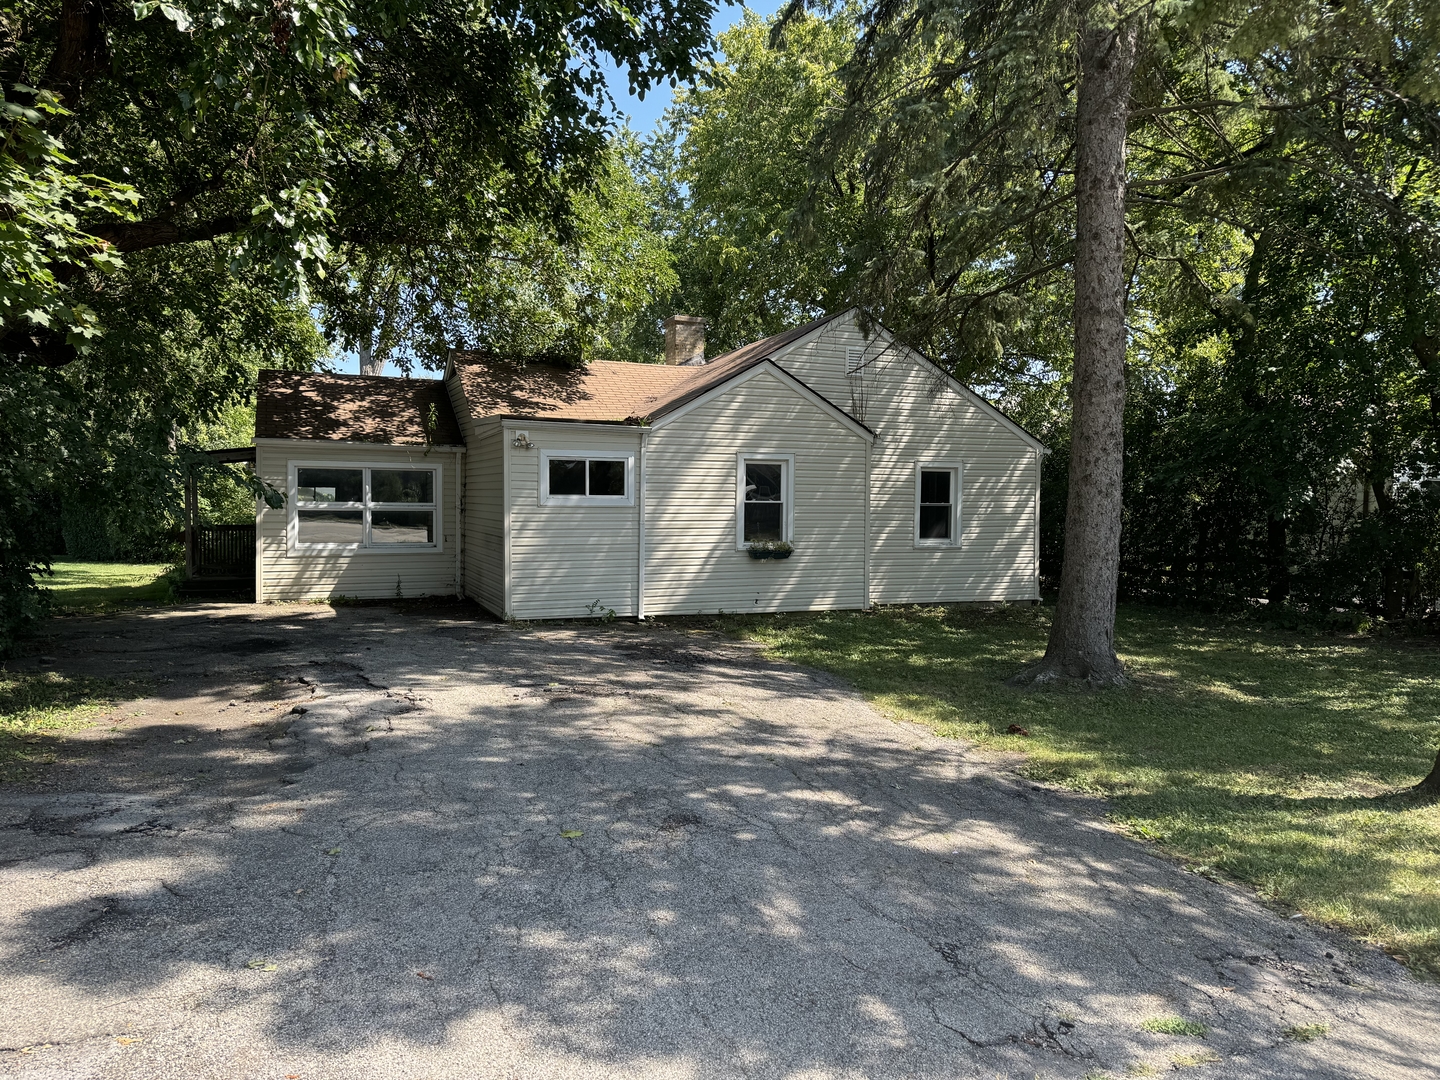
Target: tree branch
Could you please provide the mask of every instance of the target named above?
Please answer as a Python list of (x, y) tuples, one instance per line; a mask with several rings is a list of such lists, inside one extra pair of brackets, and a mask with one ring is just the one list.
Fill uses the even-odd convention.
[(103, 241), (116, 251), (122, 253), (146, 250), (152, 248), (207, 240), (238, 231), (248, 223), (250, 218), (238, 215), (227, 215), (207, 221), (183, 225), (164, 219), (152, 219), (136, 222), (105, 222), (85, 226), (85, 231)]
[(110, 58), (105, 25), (113, 13), (107, 11), (107, 0), (64, 0), (56, 26), (57, 43), (44, 79), (46, 88), (54, 90), (73, 105), (89, 79), (108, 65)]

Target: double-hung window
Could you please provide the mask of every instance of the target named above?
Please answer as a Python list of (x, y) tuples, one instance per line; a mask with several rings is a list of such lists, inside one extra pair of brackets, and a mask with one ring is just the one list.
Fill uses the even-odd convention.
[(629, 506), (634, 504), (633, 477), (634, 457), (623, 453), (607, 454), (581, 454), (559, 451), (541, 451), (540, 505), (604, 506)]
[(752, 543), (792, 541), (794, 459), (792, 455), (772, 454), (739, 454), (737, 458), (737, 547), (744, 548)]
[(916, 470), (915, 545), (929, 547), (952, 547), (958, 545), (960, 518), (960, 503), (962, 468), (957, 464), (935, 464), (919, 463)]
[(290, 464), (290, 546), (295, 549), (325, 550), (370, 548), (401, 551), (438, 547), (440, 471), (437, 467)]

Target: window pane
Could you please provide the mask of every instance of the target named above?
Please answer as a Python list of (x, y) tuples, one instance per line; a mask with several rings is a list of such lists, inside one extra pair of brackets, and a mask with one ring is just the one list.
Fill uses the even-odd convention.
[(920, 530), (919, 535), (921, 539), (951, 539), (951, 508), (947, 506), (934, 506), (922, 505), (920, 509)]
[(921, 471), (921, 503), (946, 504), (950, 503), (951, 471)]
[(430, 470), (389, 470), (371, 469), (371, 501), (375, 503), (434, 503), (434, 473)]
[(299, 542), (305, 544), (326, 544), (359, 545), (363, 539), (363, 511), (299, 510), (298, 514)]
[(590, 460), (589, 465), (589, 495), (625, 497), (625, 481), (626, 463), (622, 460)]
[(579, 460), (551, 459), (549, 463), (549, 494), (553, 496), (562, 495), (584, 495), (586, 491), (586, 476), (585, 461)]
[(747, 502), (744, 507), (744, 539), (746, 543), (765, 541), (779, 541), (783, 539), (782, 528), (783, 504), (775, 502)]
[(358, 469), (299, 468), (297, 472), (297, 498), (303, 502), (353, 502), (358, 503), (363, 501), (363, 471)]
[(745, 500), (749, 502), (778, 502), (782, 500), (782, 480), (783, 466), (779, 463), (746, 463), (746, 487)]
[(430, 544), (434, 542), (434, 511), (400, 511), (372, 510), (371, 537), (373, 544)]

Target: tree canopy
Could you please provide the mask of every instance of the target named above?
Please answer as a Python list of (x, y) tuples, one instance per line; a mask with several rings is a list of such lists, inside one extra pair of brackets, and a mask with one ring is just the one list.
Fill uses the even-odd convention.
[[(1440, 516), (1435, 408), (1440, 327), (1437, 237), (1437, 47), (1426, 6), (1418, 3), (1263, 5), (1231, 3), (1148, 8), (1126, 134), (1125, 307), (1128, 326), (1125, 476), (1120, 586), (1133, 596), (1224, 603), (1259, 597), (1312, 609), (1422, 614), (1440, 593)], [(1071, 410), (1077, 6), (950, 1), (942, 3), (887, 2), (811, 15), (795, 4), (775, 26), (752, 22), (720, 38), (721, 57), (677, 107), (659, 150), (676, 204), (677, 305), (709, 317), (724, 343), (853, 302), (998, 400), (1058, 449), (1045, 465), (1044, 566), (1053, 583), (1062, 546)]]
[(180, 479), (209, 435), (226, 427), (261, 366), (310, 368), (332, 350), (377, 340), (401, 364), (438, 365), (455, 345), (493, 345), (560, 352), (580, 358), (625, 349), (641, 298), (668, 283), (668, 254), (640, 226), (650, 211), (624, 162), (632, 150), (616, 136), (603, 65), (617, 64), (639, 91), (691, 74), (708, 47), (711, 0), (579, 8), (546, 0), (490, 4), (404, 0), (176, 0), (19, 0), (0, 15), (0, 102), (7, 131), (0, 155), (0, 430), (0, 644), (36, 610), (35, 579), (64, 532), (95, 549), (130, 555), (161, 543), (173, 524)]

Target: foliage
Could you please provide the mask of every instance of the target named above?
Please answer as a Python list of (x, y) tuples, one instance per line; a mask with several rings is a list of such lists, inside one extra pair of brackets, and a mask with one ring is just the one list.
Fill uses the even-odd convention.
[(345, 260), (315, 293), (325, 304), (325, 326), (333, 341), (345, 341), (349, 295), (368, 298), (367, 318), (374, 319), (373, 356), (408, 368), (417, 359), (430, 368), (441, 365), (451, 344), (461, 341), (503, 356), (548, 356), (572, 360), (655, 360), (655, 350), (637, 346), (633, 327), (653, 296), (669, 293), (677, 282), (665, 239), (650, 227), (650, 203), (633, 166), (640, 152), (637, 140), (627, 132), (615, 139), (597, 167), (594, 187), (574, 194), (566, 230), (560, 235), (547, 223), (530, 220), (501, 225), (487, 254), (459, 249), (436, 254), (438, 262), (419, 278), (407, 275), (404, 260), (387, 251), (369, 255), (357, 246), (343, 246)]
[[(810, 192), (810, 147), (828, 110), (840, 104), (839, 69), (848, 57), (856, 35), (853, 8), (843, 7), (830, 18), (800, 17), (790, 30), (791, 47), (781, 50), (769, 47), (769, 27), (751, 12), (717, 40), (723, 57), (704, 69), (697, 86), (678, 92), (664, 130), (651, 147), (649, 160), (659, 229), (670, 238), (680, 282), (673, 293), (659, 296), (652, 322), (681, 310), (707, 318), (707, 347), (721, 352), (846, 306), (855, 275), (846, 258), (861, 226), (861, 177), (853, 167), (836, 166), (828, 184)], [(806, 236), (799, 233), (798, 212), (807, 201), (815, 204)]]
[[(1025, 770), (1033, 778), (1108, 797), (1112, 818), (1204, 871), (1247, 881), (1269, 900), (1384, 945), (1417, 969), (1440, 974), (1440, 805), (1397, 795), (1426, 773), (1440, 741), (1440, 688), (1435, 647), (1363, 638), (1297, 635), (1238, 619), (1121, 605), (1116, 629), (1123, 659), (1135, 677), (1131, 688), (1104, 694), (1060, 692), (1018, 695), (1001, 681), (1042, 646), (1048, 633), (1049, 609), (1024, 607), (985, 612), (940, 607), (699, 621), (761, 641), (782, 658), (838, 673), (891, 714), (988, 747), (1027, 755)], [(1028, 739), (1004, 733), (1016, 721), (1030, 731)]]
[(0, 151), (0, 316), (0, 328), (25, 323), (62, 334), (73, 347), (100, 332), (94, 312), (84, 303), (68, 302), (60, 286), (59, 275), (86, 268), (104, 271), (119, 265), (119, 260), (81, 227), (81, 217), (128, 219), (138, 198), (131, 187), (91, 174), (68, 171), (77, 163), (65, 154), (60, 140), (43, 129), (46, 120), (70, 117), (53, 92), (16, 85), (12, 91), (33, 101), (31, 106), (7, 99), (6, 87), (0, 84), (0, 114), (7, 130)]
[[(86, 214), (79, 231), (105, 243), (109, 255), (213, 239), (221, 240), (236, 265), (264, 268), (279, 285), (304, 287), (324, 280), (332, 248), (393, 264), (455, 305), (463, 282), (441, 273), (457, 251), (484, 253), (502, 230), (532, 219), (565, 228), (570, 195), (588, 185), (608, 152), (602, 60), (618, 62), (638, 90), (689, 72), (708, 35), (709, 0), (582, 11), (543, 0), (491, 8), (456, 0), (423, 4), (409, 0), (260, 4), (250, 0), (194, 0), (186, 6), (140, 2), (131, 10), (100, 2), (63, 19), (61, 0), (27, 0), (7, 21), (0, 47), (0, 75), (6, 85), (36, 85), (31, 112), (57, 95), (65, 101), (43, 130), (53, 166), (62, 150), (89, 174), (105, 177), (135, 204), (135, 220), (117, 223)], [(65, 355), (52, 338), (33, 343), (6, 317), (4, 351), (54, 360)], [(51, 282), (71, 295), (86, 296), (98, 286), (93, 272)], [(338, 323), (354, 331), (369, 298), (351, 295)], [(75, 202), (74, 191), (63, 186), (52, 193), (58, 213)], [(49, 253), (37, 250), (30, 261), (46, 264)]]
[[(1337, 609), (1421, 618), (1440, 599), (1440, 306), (1435, 29), (1421, 4), (1375, 5), (1168, 5), (1156, 11), (1138, 80), (1130, 144), (1128, 400), (1121, 589), (1151, 599), (1225, 606), (1267, 597), (1276, 608), (1324, 621)], [(681, 285), (667, 305), (706, 315), (718, 350), (854, 302), (991, 397), (1052, 447), (1042, 471), (1042, 571), (1052, 583), (1059, 571), (1068, 480), (1074, 82), (1073, 10), (1058, 4), (882, 3), (812, 17), (796, 5), (768, 28), (753, 18), (720, 39), (724, 55), (677, 105), (651, 159), (662, 224), (671, 233)]]
[[(312, 367), (326, 351), (310, 320), (315, 309), (335, 344), (352, 345), (371, 330), (386, 280), (406, 282), (429, 307), (386, 341), (399, 357), (439, 365), (448, 347), (468, 338), (466, 313), (505, 324), (507, 342), (605, 351), (622, 338), (640, 294), (669, 280), (662, 249), (631, 227), (639, 201), (611, 146), (603, 68), (615, 62), (639, 90), (691, 72), (708, 36), (711, 0), (582, 9), (540, 0), (489, 8), (466, 1), (189, 0), (185, 3), (19, 0), (0, 14), (0, 79), (6, 133), (0, 163), (0, 361), (6, 366), (0, 411), (0, 652), (41, 610), (35, 577), (62, 542), (95, 557), (164, 556), (173, 550), (181, 480), (222, 424), (236, 427), (257, 367)], [(506, 257), (546, 280), (518, 304), (506, 296), (494, 270)], [(206, 512), (232, 517), (243, 507), (213, 473), (203, 482)], [(581, 328), (564, 341), (550, 327), (556, 319)]]

